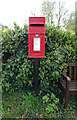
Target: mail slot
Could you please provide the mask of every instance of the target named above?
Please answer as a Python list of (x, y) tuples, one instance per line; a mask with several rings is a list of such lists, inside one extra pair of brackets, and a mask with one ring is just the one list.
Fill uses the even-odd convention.
[(45, 17), (29, 17), (29, 30), (28, 39), (29, 37), (28, 42), (28, 56), (31, 58), (44, 58), (45, 56)]

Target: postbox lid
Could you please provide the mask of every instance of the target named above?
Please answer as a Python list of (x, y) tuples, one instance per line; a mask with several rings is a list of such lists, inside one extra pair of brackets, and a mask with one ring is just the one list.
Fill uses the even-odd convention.
[(29, 33), (41, 33), (45, 34), (45, 17), (29, 17)]
[(29, 23), (32, 24), (45, 24), (45, 17), (29, 17)]

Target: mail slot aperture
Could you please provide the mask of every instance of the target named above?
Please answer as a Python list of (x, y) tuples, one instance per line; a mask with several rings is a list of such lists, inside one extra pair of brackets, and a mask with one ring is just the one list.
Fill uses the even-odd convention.
[(31, 26), (34, 27), (44, 27), (44, 24), (30, 24), (30, 28)]

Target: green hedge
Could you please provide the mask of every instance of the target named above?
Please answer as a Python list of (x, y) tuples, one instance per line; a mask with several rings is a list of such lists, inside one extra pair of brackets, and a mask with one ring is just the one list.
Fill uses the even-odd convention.
[(41, 60), (40, 73), (40, 77), (41, 81), (42, 81), (40, 85), (43, 87), (41, 88), (47, 89), (47, 87), (55, 91), (55, 87), (57, 89), (59, 79), (60, 75), (61, 72), (65, 73), (66, 71), (68, 61), (69, 62), (76, 62), (75, 47), (75, 34), (73, 33), (69, 33), (71, 32), (65, 31), (63, 30), (58, 27), (54, 27), (50, 26), (52, 27), (47, 27), (46, 32), (46, 52), (45, 50), (46, 55), (44, 59)]
[[(14, 23), (14, 29), (8, 29), (10, 28), (5, 29), (0, 33), (2, 44), (2, 51), (3, 55), (2, 60), (3, 60), (2, 73), (2, 83), (3, 91), (8, 91), (12, 92), (19, 89), (27, 88), (33, 88), (33, 59), (28, 58), (28, 26), (24, 24), (24, 28), (20, 28), (19, 26)], [(54, 91), (57, 90), (58, 82), (60, 75), (61, 72), (66, 72), (66, 67), (67, 67), (66, 63), (71, 62), (76, 62), (75, 51), (75, 34), (63, 30), (58, 27), (51, 26), (47, 26), (49, 27), (46, 27), (45, 44), (45, 58), (40, 59), (39, 73), (40, 87), (40, 91), (46, 91), (50, 90)]]

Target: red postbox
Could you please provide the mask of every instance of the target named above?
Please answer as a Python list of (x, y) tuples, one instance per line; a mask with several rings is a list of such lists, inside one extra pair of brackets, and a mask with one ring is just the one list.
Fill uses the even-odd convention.
[(28, 56), (31, 58), (44, 58), (45, 54), (45, 17), (29, 17), (29, 34), (28, 38), (29, 36), (28, 45)]

